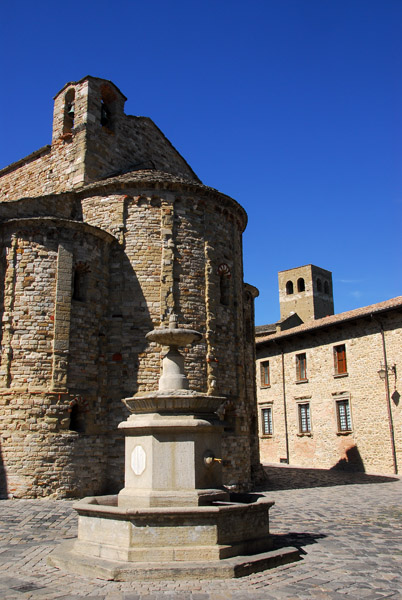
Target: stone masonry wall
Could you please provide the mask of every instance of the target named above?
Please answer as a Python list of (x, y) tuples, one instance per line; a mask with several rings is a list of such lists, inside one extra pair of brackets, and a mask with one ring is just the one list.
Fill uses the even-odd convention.
[[(195, 181), (199, 180), (189, 166), (153, 122), (148, 118), (144, 117), (126, 116), (123, 111), (125, 98), (115, 86), (103, 80), (90, 77), (77, 85), (85, 86), (88, 98), (87, 113), (85, 117), (87, 141), (86, 169), (85, 180), (92, 181), (106, 176), (117, 171), (121, 172), (138, 168), (154, 168), (160, 171), (174, 174)], [(102, 99), (110, 112), (110, 121), (106, 126), (101, 126), (101, 107)], [(78, 118), (78, 128), (80, 123)]]
[[(402, 367), (402, 316), (396, 312), (376, 317), (379, 321), (368, 319), (318, 332), (313, 336), (299, 336), (291, 340), (278, 340), (278, 344), (270, 343), (263, 348), (259, 347), (257, 354), (257, 389), (260, 424), (260, 449), (263, 462), (279, 462), (286, 459), (286, 438), (282, 376), (282, 361), (280, 349), (284, 352), (286, 410), (287, 414), (290, 464), (317, 468), (348, 467), (375, 473), (391, 474), (393, 470), (390, 430), (385, 383), (377, 373), (384, 361), (379, 320), (384, 326), (388, 366), (396, 365), (396, 377), (390, 372), (389, 377), (392, 415), (399, 468), (402, 463), (402, 411), (399, 399), (400, 391), (398, 375)], [(349, 399), (352, 422), (352, 432), (338, 432), (335, 402), (344, 399)], [(337, 344), (346, 344), (347, 375), (335, 375), (333, 349)], [(298, 403), (310, 403), (311, 433), (300, 434), (298, 418)], [(295, 354), (305, 352), (307, 360), (307, 382), (296, 382)], [(270, 406), (273, 412), (273, 435), (262, 436), (261, 419), (261, 409)], [(259, 362), (269, 360), (270, 374), (270, 387), (262, 387), (259, 374)]]
[(23, 159), (0, 171), (0, 202), (6, 202), (17, 200), (22, 197), (35, 197), (59, 192), (71, 187), (71, 173), (75, 170), (76, 162), (84, 149), (82, 144), (72, 144), (70, 140), (61, 140), (50, 148), (45, 148), (40, 155), (32, 159)]
[[(106, 229), (120, 238), (122, 254), (119, 260), (116, 254), (116, 286), (111, 275), (111, 292), (115, 299), (112, 304), (123, 306), (122, 314), (110, 317), (109, 330), (114, 343), (108, 355), (122, 357), (109, 370), (109, 395), (113, 408), (111, 419), (116, 425), (124, 418), (124, 408), (119, 399), (140, 392), (157, 388), (161, 368), (162, 348), (145, 342), (145, 334), (153, 328), (167, 323), (169, 307), (178, 313), (179, 323), (199, 330), (206, 336), (199, 344), (185, 350), (185, 362), (191, 388), (205, 392), (226, 394), (229, 424), (224, 449), (229, 464), (225, 469), (227, 482), (235, 486), (250, 480), (249, 424), (249, 402), (245, 394), (243, 305), (241, 231), (230, 213), (225, 214), (217, 204), (199, 199), (167, 192), (157, 195), (151, 190), (144, 190), (140, 196), (137, 190), (126, 187), (125, 192), (82, 198), (83, 218), (92, 225)], [(220, 303), (221, 276), (218, 269), (224, 263), (231, 270), (228, 278), (228, 305)], [(121, 445), (117, 439), (112, 459), (116, 465), (121, 461)], [(117, 278), (125, 282), (124, 286), (117, 282)], [(249, 343), (252, 348), (252, 334)]]
[[(108, 427), (104, 400), (99, 389), (102, 383), (98, 367), (99, 330), (101, 326), (102, 300), (107, 303), (108, 246), (105, 242), (105, 234), (90, 236), (86, 225), (50, 219), (23, 219), (3, 224), (1, 243), (3, 250), (4, 296), (2, 353), (0, 367), (0, 412), (2, 423), (0, 447), (7, 475), (7, 493), (19, 496), (55, 495), (59, 497), (103, 490), (104, 480), (103, 471), (107, 460), (102, 439)], [(80, 302), (72, 300), (73, 284), (73, 264), (88, 264), (88, 302), (85, 309), (79, 306)], [(79, 415), (80, 433), (73, 430), (72, 413), (75, 405), (74, 413)], [(70, 247), (72, 260), (60, 264), (60, 258), (66, 251)], [(0, 480), (0, 488), (5, 488), (5, 482)], [(67, 305), (63, 296), (66, 292), (68, 297)]]
[(3, 335), (0, 377), (1, 385), (5, 387), (20, 387), (26, 385), (47, 387), (47, 382), (51, 379), (52, 361), (53, 321), (49, 318), (54, 312), (54, 293), (56, 272), (57, 242), (45, 243), (46, 234), (37, 231), (27, 236), (25, 230), (8, 237), (4, 245), (7, 250), (7, 262), (4, 293), (5, 297), (3, 320), (5, 324)]
[(244, 290), (244, 321), (245, 325), (244, 348), (244, 360), (243, 362), (246, 396), (245, 406), (246, 410), (244, 423), (248, 430), (247, 437), (249, 441), (250, 467), (250, 473), (251, 479), (255, 485), (263, 482), (265, 477), (260, 460), (258, 428), (258, 412), (256, 400), (257, 395), (256, 392), (255, 367), (256, 363), (256, 348), (253, 342), (255, 338), (255, 324), (254, 301), (259, 293), (255, 287), (245, 283)]

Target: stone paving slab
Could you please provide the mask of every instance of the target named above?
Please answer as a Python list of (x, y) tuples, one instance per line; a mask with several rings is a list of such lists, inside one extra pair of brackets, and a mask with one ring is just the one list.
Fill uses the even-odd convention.
[(61, 541), (75, 537), (77, 520), (71, 501), (21, 500), (0, 500), (0, 598), (5, 600), (46, 599), (74, 600), (84, 598), (91, 600), (212, 600), (341, 599), (345, 600), (358, 599), (402, 598), (402, 479), (358, 475), (344, 474), (310, 470), (269, 467), (266, 495), (277, 503), (271, 510), (271, 528), (277, 547), (293, 545), (301, 549), (302, 561), (238, 579), (226, 580), (203, 580), (112, 582), (60, 571), (46, 564), (47, 555)]

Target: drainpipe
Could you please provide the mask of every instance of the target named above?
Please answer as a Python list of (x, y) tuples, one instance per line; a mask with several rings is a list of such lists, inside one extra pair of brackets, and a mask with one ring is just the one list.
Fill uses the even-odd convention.
[(385, 338), (385, 334), (382, 322), (371, 314), (373, 320), (377, 322), (380, 328), (381, 335), (382, 341), (383, 357), (385, 370), (385, 382), (386, 396), (388, 416), (391, 444), (393, 462), (394, 472), (396, 474), (398, 474), (396, 451), (394, 428), (392, 414), (392, 408), (391, 403), (387, 359)]
[(286, 390), (285, 371), (284, 356), (284, 352), (282, 348), (278, 346), (281, 353), (282, 369), (282, 378), (283, 400), (284, 417), (285, 433), (286, 455), (286, 461), (288, 465), (290, 460), (289, 449), (289, 443), (288, 426), (287, 417), (286, 394)]

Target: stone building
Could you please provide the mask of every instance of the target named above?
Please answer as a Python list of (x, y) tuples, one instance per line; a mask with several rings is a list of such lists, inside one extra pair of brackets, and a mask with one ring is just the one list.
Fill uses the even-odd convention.
[(123, 442), (116, 426), (128, 416), (121, 398), (157, 388), (163, 348), (145, 340), (145, 333), (168, 322), (170, 313), (177, 313), (179, 324), (203, 332), (203, 341), (186, 350), (186, 370), (192, 389), (225, 396), (224, 484), (241, 489), (248, 488), (259, 469), (257, 422), (255, 399), (254, 300), (258, 290), (243, 283), (242, 236), (247, 219), (244, 209), (233, 199), (202, 184), (191, 168), (149, 118), (124, 115), (125, 97), (112, 82), (89, 76), (68, 84), (55, 96), (52, 143), (0, 171), (0, 303), (1, 323), (0, 406), (1, 493), (19, 497), (88, 495), (117, 490), (123, 486)]
[(296, 466), (322, 468), (344, 468), (383, 474), (397, 473), (402, 463), (402, 411), (397, 374), (402, 373), (402, 297), (339, 314), (333, 314), (332, 274), (312, 265), (279, 272), (281, 319), (277, 324), (256, 327), (257, 379), (260, 449), (262, 462), (287, 463)]

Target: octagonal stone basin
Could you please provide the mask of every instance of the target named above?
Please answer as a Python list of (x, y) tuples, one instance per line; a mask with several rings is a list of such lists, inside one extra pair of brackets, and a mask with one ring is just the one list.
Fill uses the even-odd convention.
[(217, 560), (241, 554), (251, 554), (268, 550), (272, 545), (272, 538), (269, 532), (269, 510), (275, 502), (256, 494), (250, 494), (245, 502), (217, 502), (210, 506), (191, 507), (173, 507), (132, 509), (118, 507), (116, 496), (91, 497), (86, 498), (73, 505), (79, 516), (79, 534), (73, 550), (82, 555), (129, 562), (166, 561), (184, 561)]
[(275, 502), (251, 493), (247, 498), (234, 498), (227, 502), (216, 502), (213, 506), (192, 508), (168, 508), (131, 510), (117, 507), (117, 496), (88, 497), (73, 506), (79, 515), (78, 539), (65, 541), (54, 549), (47, 559), (49, 565), (89, 576), (107, 580), (124, 581), (195, 579), (216, 579), (240, 577), (301, 559), (299, 549), (292, 547), (273, 548), (273, 538), (269, 531), (269, 510)]

